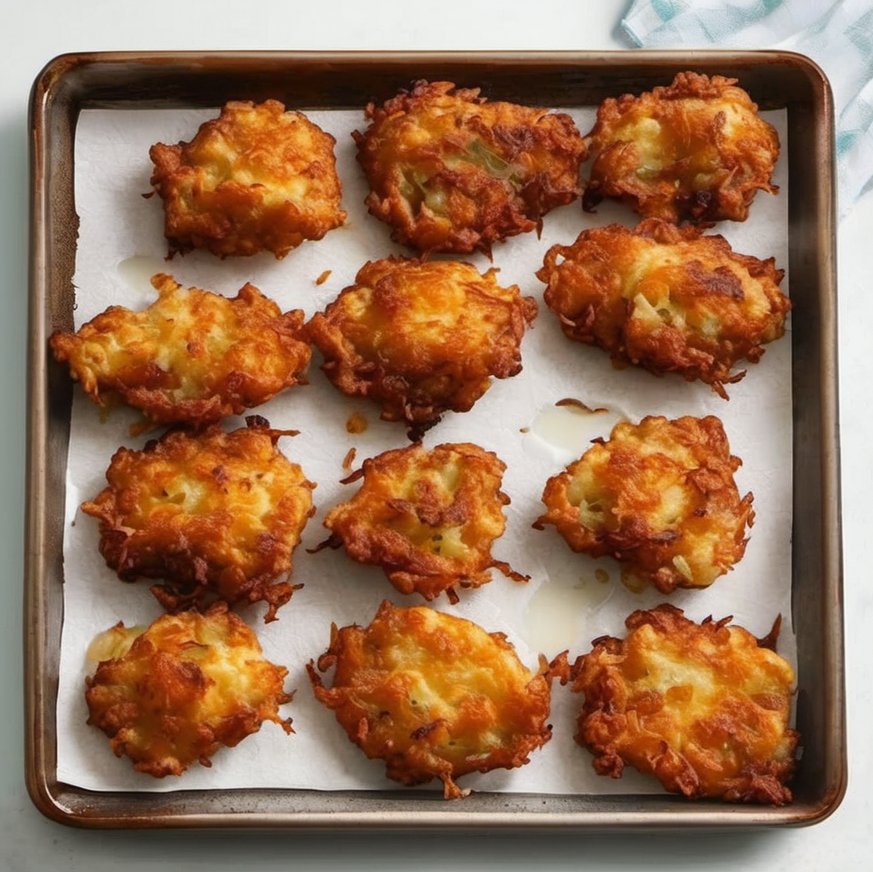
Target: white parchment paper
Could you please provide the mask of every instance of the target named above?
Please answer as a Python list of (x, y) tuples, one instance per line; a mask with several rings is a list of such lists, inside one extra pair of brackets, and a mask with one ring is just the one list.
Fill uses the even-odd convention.
[[(522, 585), (495, 573), (492, 583), (465, 593), (456, 607), (443, 600), (432, 605), (507, 634), (528, 666), (535, 667), (539, 651), (550, 657), (567, 648), (572, 658), (590, 649), (591, 640), (603, 634), (623, 635), (626, 615), (668, 599), (696, 620), (729, 615), (759, 637), (767, 633), (777, 613), (784, 615), (780, 652), (794, 662), (795, 650), (790, 622), (791, 438), (790, 330), (722, 401), (708, 387), (632, 369), (614, 370), (605, 352), (565, 340), (552, 313), (542, 303), (542, 284), (533, 276), (550, 244), (571, 242), (582, 229), (615, 221), (634, 225), (633, 213), (615, 204), (603, 204), (595, 215), (584, 215), (578, 202), (546, 215), (541, 238), (530, 233), (494, 247), (493, 260), (503, 284), (514, 283), (540, 303), (540, 315), (523, 342), (524, 371), (512, 379), (497, 381), (468, 414), (449, 414), (425, 436), (425, 445), (469, 440), (497, 453), (508, 466), (503, 488), (511, 497), (505, 534), (492, 553), (532, 579)], [(297, 693), (282, 713), (293, 717), (293, 736), (270, 723), (232, 750), (219, 750), (210, 769), (196, 766), (179, 778), (157, 779), (134, 772), (127, 759), (115, 759), (102, 732), (85, 724), (84, 679), (90, 668), (84, 652), (95, 635), (116, 623), (148, 624), (161, 613), (145, 582), (124, 585), (98, 554), (98, 523), (77, 508), (102, 489), (109, 460), (118, 446), (141, 447), (150, 435), (129, 436), (135, 414), (121, 409), (106, 417), (78, 391), (73, 408), (66, 497), (64, 614), (57, 713), (58, 779), (81, 788), (110, 791), (241, 788), (383, 789), (398, 786), (386, 779), (380, 761), (368, 761), (314, 698), (303, 667), (327, 648), (331, 622), (368, 624), (383, 597), (405, 606), (423, 601), (397, 594), (379, 569), (353, 564), (342, 551), (306, 552), (325, 538), (324, 512), (353, 493), (356, 485), (341, 485), (343, 459), (353, 446), (358, 460), (408, 443), (403, 425), (379, 422), (377, 406), (344, 397), (323, 378), (315, 353), (308, 386), (296, 387), (255, 410), (277, 427), (300, 429), (300, 436), (280, 440), (280, 447), (317, 485), (314, 496), (318, 508), (295, 555), (294, 580), (305, 585), (267, 626), (260, 607), (242, 613), (258, 634), (267, 658), (290, 669), (286, 686)], [(279, 262), (268, 255), (222, 260), (198, 251), (166, 263), (161, 200), (146, 197), (152, 167), (147, 152), (152, 143), (186, 140), (216, 111), (88, 110), (79, 117), (75, 151), (76, 206), (81, 222), (75, 278), (77, 327), (113, 303), (141, 310), (156, 298), (148, 280), (153, 273), (167, 271), (180, 282), (231, 295), (250, 280), (284, 309), (302, 308), (308, 317), (332, 300), (367, 260), (405, 252), (390, 241), (388, 229), (365, 211), (366, 190), (349, 133), (364, 122), (360, 111), (308, 112), (309, 118), (334, 135), (348, 223), (316, 243), (306, 243)], [(708, 589), (663, 595), (651, 590), (636, 594), (621, 585), (617, 563), (573, 554), (554, 530), (533, 531), (545, 480), (583, 453), (591, 437), (606, 435), (619, 415), (637, 421), (646, 414), (717, 414), (723, 421), (734, 453), (744, 460), (737, 476), (741, 492), (754, 491), (756, 518), (744, 560)], [(552, 713), (553, 739), (521, 769), (465, 777), (461, 784), (479, 790), (555, 793), (660, 792), (660, 786), (628, 769), (621, 782), (596, 776), (589, 755), (572, 741), (579, 698), (556, 685)], [(777, 259), (777, 265), (787, 268), (787, 156), (783, 153), (774, 176), (782, 195), (758, 194), (746, 223), (724, 222), (717, 228), (739, 252)], [(553, 404), (569, 396), (613, 413), (579, 418)], [(353, 411), (366, 416), (366, 432), (351, 436), (344, 425)], [(592, 126), (594, 109), (570, 110), (583, 134)], [(766, 113), (785, 143), (785, 114)], [(484, 271), (490, 262), (479, 256), (468, 258)], [(328, 269), (331, 275), (319, 286), (315, 280)]]

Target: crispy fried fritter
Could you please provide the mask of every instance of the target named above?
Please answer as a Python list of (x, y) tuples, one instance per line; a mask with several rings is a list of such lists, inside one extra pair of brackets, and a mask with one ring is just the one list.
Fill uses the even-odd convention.
[(291, 733), (291, 720), (280, 718), (277, 707), (292, 700), (282, 687), (288, 670), (264, 659), (255, 633), (223, 604), (216, 604), (205, 614), (190, 612), (161, 616), (147, 628), (126, 628), (121, 623), (102, 634), (91, 646), (101, 659), (92, 677), (86, 678), (86, 699), (89, 711), (88, 722), (106, 732), (116, 756), (128, 755), (137, 770), (158, 777), (181, 774), (195, 761), (211, 767), (211, 756), (222, 746), (233, 747), (269, 720)]
[(572, 245), (551, 247), (537, 276), (548, 285), (543, 299), (558, 316), (566, 336), (608, 350), (616, 366), (634, 364), (659, 375), (677, 371), (687, 380), (702, 380), (727, 399), (723, 384), (739, 381), (746, 372), (730, 373), (733, 366), (743, 358), (756, 363), (764, 353), (763, 345), (782, 336), (790, 301), (778, 288), (784, 272), (776, 269), (772, 258), (764, 260), (734, 252), (723, 236), (705, 235), (691, 226), (680, 228), (659, 219), (646, 219), (633, 230), (617, 224), (583, 231)]
[(793, 798), (785, 784), (794, 772), (794, 757), (799, 735), (788, 727), (794, 673), (790, 664), (740, 626), (728, 626), (729, 617), (717, 622), (708, 617), (701, 625), (685, 618), (681, 610), (665, 604), (650, 611), (636, 611), (625, 620), (629, 633), (624, 641), (610, 636), (595, 640), (593, 650), (576, 662), (573, 689), (586, 695), (578, 723), (577, 742), (595, 755), (593, 765), (598, 774), (619, 778), (625, 764), (655, 776), (667, 790), (693, 798), (720, 798), (727, 801), (785, 804)]
[(342, 543), (350, 557), (360, 563), (380, 565), (393, 585), (404, 594), (416, 592), (430, 601), (445, 591), (451, 602), (457, 602), (457, 588), (474, 588), (491, 581), (490, 567), (495, 567), (516, 580), (527, 580), (491, 555), (491, 545), (505, 530), (503, 508), (510, 500), (500, 489), (505, 465), (496, 455), (470, 443), (444, 444), (427, 451), (419, 444), (385, 452), (364, 462), (361, 470), (346, 481), (364, 478), (360, 490), (349, 500), (330, 511), (323, 522), (332, 533), (328, 543), (337, 548)]
[(757, 190), (775, 193), (779, 190), (770, 181), (780, 148), (777, 131), (758, 115), (757, 106), (745, 91), (735, 85), (737, 79), (682, 72), (667, 86), (658, 87), (637, 97), (627, 94), (617, 99), (607, 99), (599, 106), (596, 123), (585, 139), (594, 159), (583, 199), (584, 208), (591, 211), (604, 197), (619, 198), (641, 215), (676, 221), (683, 219), (710, 221), (726, 219), (744, 221)]
[(154, 424), (179, 423), (200, 427), (265, 402), (277, 393), (304, 380), (311, 354), (309, 344), (300, 338), (305, 313), (298, 309), (282, 314), (278, 306), (250, 283), (242, 287), (234, 299), (194, 287), (185, 290), (170, 275), (158, 274), (151, 279), (159, 298), (142, 312), (113, 305), (80, 328), (76, 333), (56, 332), (48, 340), (58, 361), (68, 364), (72, 375), (96, 404), (103, 406), (117, 397), (144, 414)]
[(494, 242), (538, 228), (543, 215), (554, 208), (571, 202), (579, 196), (579, 167), (587, 150), (569, 115), (480, 98), (478, 89), (456, 89), (452, 83), (417, 81), (410, 92), (402, 91), (379, 108), (370, 103), (365, 113), (371, 123), (364, 133), (355, 131), (359, 160), (372, 190), (365, 201), (371, 213), (392, 226), (392, 238), (425, 253), (433, 251), (468, 253), (477, 250), (489, 253)]
[(638, 425), (623, 421), (615, 426), (608, 441), (598, 439), (579, 460), (548, 480), (542, 498), (548, 509), (534, 525), (539, 528), (552, 523), (574, 551), (587, 553), (594, 557), (611, 555), (624, 564), (625, 574), (648, 582), (661, 592), (708, 586), (741, 559), (745, 551), (747, 527), (753, 522), (752, 493), (740, 498), (733, 474), (742, 462), (731, 454), (721, 421), (712, 415), (702, 418), (686, 416), (670, 421), (663, 417), (647, 416)]
[(526, 326), (534, 320), (538, 308), (533, 298), (521, 296), (517, 286), (502, 287), (497, 283), (493, 269), (482, 275), (469, 263), (442, 261), (421, 261), (393, 257), (364, 264), (353, 283), (322, 313), (316, 313), (307, 326), (308, 339), (324, 353), (324, 372), (337, 388), (349, 396), (365, 395), (381, 405), (383, 420), (406, 421), (413, 439), (438, 422), (444, 410), (467, 412), (488, 388), (492, 377), (507, 378), (521, 371), (520, 343)]
[(385, 600), (369, 627), (333, 627), (329, 649), (317, 661), (321, 672), (335, 666), (332, 688), (325, 688), (312, 663), (307, 666), (316, 697), (334, 712), (339, 723), (370, 759), (381, 758), (386, 762), (388, 777), (407, 785), (426, 783), (436, 776), (442, 780), (446, 800), (465, 796), (455, 779), (472, 772), (487, 772), (497, 768), (515, 768), (529, 762), (529, 754), (549, 741), (550, 679), (526, 669), (502, 633), (489, 633), (470, 621), (425, 607), (397, 608)]
[(159, 143), (152, 146), (149, 153), (155, 168), (150, 181), (165, 203), (165, 232), (172, 254), (203, 248), (219, 256), (252, 255), (266, 249), (280, 259), (305, 240), (318, 240), (345, 221), (346, 214), (341, 208), (341, 185), (335, 169), (334, 138), (298, 112), (288, 110), (275, 99), (256, 105), (250, 102), (227, 102), (218, 118), (205, 122), (191, 141), (171, 146)]
[(314, 513), (309, 482), (298, 465), (288, 461), (275, 445), (279, 437), (289, 432), (270, 429), (265, 422), (252, 416), (247, 427), (227, 433), (215, 425), (197, 436), (175, 429), (148, 443), (142, 451), (120, 448), (113, 457), (106, 474), (109, 485), (92, 501), (82, 503), (82, 510), (100, 520), (100, 550), (108, 565), (126, 582), (141, 577), (163, 579), (151, 591), (165, 608), (172, 611), (193, 605), (201, 607), (214, 598), (232, 604), (264, 601), (270, 606), (265, 620), (273, 620), (276, 610), (289, 600), (295, 588), (288, 580), (276, 581), (292, 571), (292, 552), (309, 517)]

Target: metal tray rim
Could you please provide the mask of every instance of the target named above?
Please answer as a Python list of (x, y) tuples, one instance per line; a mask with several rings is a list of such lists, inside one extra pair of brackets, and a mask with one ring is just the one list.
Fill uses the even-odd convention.
[[(829, 84), (820, 68), (803, 55), (780, 51), (484, 52), (158, 52), (110, 52), (61, 54), (47, 64), (35, 80), (30, 101), (31, 168), (30, 337), (28, 364), (28, 433), (25, 574), (25, 659), (26, 783), (33, 802), (44, 815), (62, 823), (91, 828), (233, 826), (267, 828), (323, 829), (398, 828), (408, 829), (500, 827), (547, 830), (557, 827), (586, 829), (808, 825), (825, 820), (839, 805), (846, 788), (846, 756), (839, 499), (839, 455), (837, 403), (833, 187), (833, 115)], [(817, 801), (775, 809), (662, 800), (656, 808), (529, 812), (475, 811), (475, 802), (425, 811), (401, 802), (401, 807), (319, 811), (239, 810), (196, 810), (200, 792), (194, 792), (194, 810), (177, 813), (151, 794), (90, 795), (57, 782), (46, 718), (53, 699), (52, 677), (46, 669), (53, 644), (47, 603), (51, 603), (47, 567), (52, 555), (46, 554), (47, 496), (50, 492), (48, 447), (50, 435), (45, 380), (47, 366), (45, 316), (53, 280), (52, 239), (48, 230), (54, 189), (50, 190), (52, 122), (60, 112), (74, 128), (78, 101), (87, 98), (87, 87), (70, 82), (81, 69), (136, 64), (148, 69), (169, 65), (181, 71), (201, 63), (254, 69), (266, 59), (288, 65), (327, 64), (336, 67), (365, 63), (414, 70), (417, 65), (448, 63), (504, 67), (508, 64), (534, 66), (565, 64), (666, 68), (733, 65), (784, 66), (801, 71), (817, 94), (818, 144), (830, 157), (815, 183), (819, 202), (818, 235), (823, 263), (819, 293), (823, 302), (821, 334), (821, 467), (824, 520), (822, 596), (829, 608), (822, 624), (823, 645), (830, 659), (831, 672), (826, 705), (832, 773)], [(143, 811), (123, 809), (124, 803), (141, 805)]]

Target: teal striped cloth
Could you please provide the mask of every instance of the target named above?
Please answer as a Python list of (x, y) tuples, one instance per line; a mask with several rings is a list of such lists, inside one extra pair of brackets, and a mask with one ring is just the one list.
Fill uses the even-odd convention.
[(832, 85), (836, 117), (836, 139), (840, 215), (844, 216), (858, 198), (873, 189), (873, 0), (722, 0), (634, 0), (621, 23), (625, 33), (636, 46), (648, 48), (708, 47), (771, 48), (799, 52), (811, 58), (823, 68)]

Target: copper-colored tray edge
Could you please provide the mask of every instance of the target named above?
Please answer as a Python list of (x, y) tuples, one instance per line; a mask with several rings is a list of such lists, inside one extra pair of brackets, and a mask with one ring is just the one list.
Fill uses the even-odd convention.
[[(47, 816), (64, 823), (88, 827), (182, 827), (227, 826), (355, 829), (360, 827), (439, 828), (495, 827), (612, 829), (616, 827), (809, 825), (823, 820), (837, 808), (845, 790), (846, 772), (839, 491), (839, 460), (836, 380), (835, 224), (833, 210), (833, 169), (817, 174), (817, 200), (825, 204), (817, 230), (821, 268), (821, 377), (825, 389), (821, 397), (824, 599), (830, 606), (821, 628), (831, 676), (825, 707), (828, 712), (826, 782), (817, 801), (776, 809), (655, 801), (656, 810), (615, 808), (608, 811), (472, 812), (475, 803), (438, 805), (438, 810), (414, 809), (414, 802), (397, 809), (307, 812), (156, 812), (148, 807), (121, 814), (110, 806), (133, 797), (95, 794), (90, 804), (86, 793), (57, 782), (53, 743), (50, 676), (46, 674), (53, 643), (46, 605), (49, 599), (46, 525), (48, 450), (48, 407), (44, 387), (47, 364), (45, 318), (52, 257), (46, 232), (49, 104), (69, 73), (86, 64), (142, 63), (172, 64), (240, 62), (256, 63), (264, 59), (339, 64), (351, 61), (406, 66), (448, 62), (527, 65), (564, 62), (678, 67), (746, 63), (790, 64), (816, 79), (822, 98), (817, 136), (819, 153), (833, 155), (832, 110), (829, 87), (822, 72), (808, 58), (784, 52), (757, 52), (439, 53), (285, 53), (275, 52), (179, 53), (159, 52), (140, 55), (113, 52), (63, 55), (48, 64), (35, 82), (31, 98), (31, 236), (29, 389), (25, 579), (25, 687), (27, 787), (36, 806)], [(564, 798), (543, 797), (544, 802), (559, 806)], [(158, 795), (156, 805), (168, 805), (165, 795)], [(155, 794), (136, 794), (147, 801)], [(190, 792), (196, 805), (198, 792)]]

